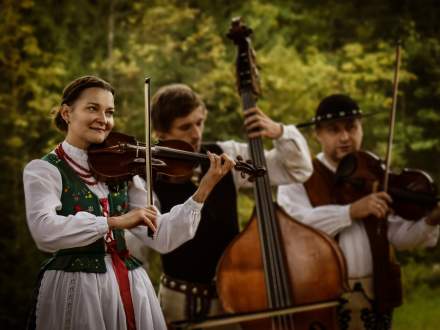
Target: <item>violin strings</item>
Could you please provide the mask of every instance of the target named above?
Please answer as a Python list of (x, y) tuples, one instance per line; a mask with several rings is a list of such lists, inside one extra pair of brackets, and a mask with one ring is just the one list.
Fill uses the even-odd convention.
[[(161, 146), (153, 146), (152, 149), (153, 156), (157, 154), (159, 156), (166, 157), (172, 159), (194, 160), (205, 162), (209, 162), (209, 158), (206, 154), (177, 149), (169, 147)], [(253, 164), (249, 164), (243, 161), (236, 160), (236, 164), (234, 168), (245, 173), (249, 175), (255, 175), (256, 170)], [(141, 147), (143, 152), (145, 149), (145, 143), (140, 143), (138, 145), (128, 144), (124, 146), (135, 150)], [(238, 164), (241, 167), (236, 168)]]

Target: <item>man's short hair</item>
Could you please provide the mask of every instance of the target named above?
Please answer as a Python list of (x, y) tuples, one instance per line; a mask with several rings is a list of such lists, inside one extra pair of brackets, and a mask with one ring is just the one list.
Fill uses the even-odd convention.
[(201, 106), (206, 110), (206, 107), (200, 96), (193, 91), (190, 87), (184, 84), (172, 84), (161, 87), (152, 98), (152, 105), (151, 116), (154, 129), (159, 132), (167, 132), (169, 131), (174, 120), (180, 117), (185, 117), (197, 108)]

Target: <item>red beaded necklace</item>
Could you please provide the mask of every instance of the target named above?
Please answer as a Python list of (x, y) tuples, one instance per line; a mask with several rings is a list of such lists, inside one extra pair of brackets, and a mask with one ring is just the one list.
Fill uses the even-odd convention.
[[(58, 157), (59, 158), (65, 161), (74, 172), (79, 176), (82, 181), (88, 185), (95, 185), (99, 182), (93, 177), (93, 175), (90, 171), (79, 164), (72, 159), (64, 150), (61, 143), (56, 147), (55, 152)], [(78, 171), (75, 167), (82, 171), (82, 172)], [(93, 180), (88, 180), (91, 178)]]

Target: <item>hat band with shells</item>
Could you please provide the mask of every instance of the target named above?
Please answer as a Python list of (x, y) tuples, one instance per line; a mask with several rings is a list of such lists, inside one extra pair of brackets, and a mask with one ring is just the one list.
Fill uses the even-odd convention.
[(354, 109), (350, 111), (336, 111), (334, 112), (321, 115), (317, 115), (317, 116), (312, 118), (310, 122), (307, 122), (296, 125), (298, 128), (310, 126), (318, 124), (324, 122), (345, 118), (358, 117), (362, 117), (363, 115), (362, 110), (358, 109)]

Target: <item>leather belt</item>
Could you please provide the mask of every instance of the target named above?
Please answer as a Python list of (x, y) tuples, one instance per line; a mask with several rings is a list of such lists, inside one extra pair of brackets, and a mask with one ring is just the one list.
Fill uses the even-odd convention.
[(214, 298), (218, 297), (215, 282), (208, 284), (190, 282), (174, 278), (169, 276), (163, 273), (160, 279), (161, 284), (170, 289), (176, 291), (184, 293), (188, 295), (203, 296), (209, 298)]

